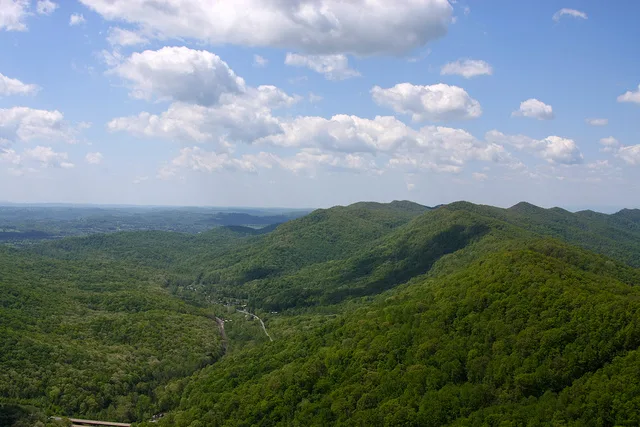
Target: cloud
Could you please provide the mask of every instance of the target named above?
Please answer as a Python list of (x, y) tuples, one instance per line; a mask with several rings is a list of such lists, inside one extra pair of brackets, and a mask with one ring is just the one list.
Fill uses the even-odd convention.
[(102, 153), (98, 152), (89, 152), (85, 157), (86, 162), (90, 164), (94, 164), (96, 165), (102, 163), (102, 161), (104, 157)]
[(148, 43), (148, 39), (142, 35), (134, 31), (124, 29), (117, 27), (111, 27), (108, 32), (107, 41), (113, 46), (128, 46), (143, 45)]
[(398, 155), (389, 160), (389, 166), (392, 168), (400, 168), (415, 173), (421, 170), (432, 170), (437, 172), (452, 173), (458, 173), (462, 171), (462, 165), (442, 164), (426, 159), (425, 156), (418, 156)]
[(615, 138), (611, 136), (609, 137), (603, 138), (599, 141), (603, 146), (602, 151), (606, 152), (610, 152), (615, 151), (621, 146), (620, 142)]
[(593, 126), (604, 126), (608, 125), (608, 119), (600, 118), (587, 118), (589, 119), (585, 119), (585, 122), (590, 125)]
[(401, 166), (411, 171), (417, 171), (421, 169), (429, 169), (439, 172), (456, 173), (460, 172), (468, 161), (475, 160), (500, 164), (512, 169), (522, 168), (522, 164), (509, 153), (502, 145), (491, 142), (487, 143), (479, 140), (465, 130), (438, 126), (429, 126), (421, 128), (418, 132), (417, 139), (402, 147), (389, 162), (390, 166), (395, 167)]
[(38, 85), (32, 84), (26, 84), (17, 79), (7, 77), (0, 73), (0, 96), (21, 95), (31, 95), (37, 93), (40, 89)]
[(324, 99), (323, 96), (315, 94), (311, 92), (310, 92), (308, 96), (308, 99), (310, 103), (316, 103), (321, 101)]
[(272, 115), (272, 110), (293, 105), (299, 99), (290, 96), (274, 86), (261, 86), (257, 88), (247, 88), (245, 93), (235, 95), (229, 94), (222, 97), (219, 105), (210, 107), (179, 102), (171, 104), (168, 110), (158, 115), (143, 112), (136, 116), (122, 117), (111, 120), (107, 126), (110, 131), (124, 131), (138, 136), (171, 139), (177, 141), (202, 143), (213, 142), (227, 148), (238, 142), (248, 143), (262, 137), (282, 132), (280, 121)]
[(71, 26), (75, 26), (80, 25), (86, 22), (86, 20), (82, 14), (75, 14), (75, 13), (70, 16), (69, 25)]
[(322, 55), (303, 55), (291, 53), (287, 53), (285, 60), (286, 65), (308, 68), (316, 72), (324, 75), (327, 80), (343, 80), (354, 77), (360, 76), (359, 72), (349, 68), (348, 59), (344, 54)]
[[(215, 122), (225, 115), (220, 113), (208, 113), (204, 119), (175, 121), (167, 117), (144, 117), (139, 121), (135, 118), (131, 121), (118, 119), (110, 124), (112, 130), (126, 130), (139, 135), (169, 138), (184, 141), (210, 142), (218, 140), (218, 150), (208, 151), (199, 147), (182, 149), (181, 154), (159, 170), (158, 177), (165, 179), (176, 175), (179, 170), (187, 169), (208, 172), (227, 170), (255, 172), (259, 169), (277, 167), (296, 173), (313, 174), (318, 170), (381, 173), (385, 169), (375, 161), (389, 159), (386, 166), (412, 171), (427, 168), (441, 172), (460, 172), (468, 161), (475, 160), (502, 164), (513, 169), (519, 168), (522, 164), (512, 157), (500, 144), (481, 142), (464, 130), (444, 127), (430, 126), (415, 130), (393, 117), (379, 117), (368, 119), (355, 116), (339, 115), (330, 118), (316, 117), (279, 118), (271, 116), (271, 127), (263, 127), (253, 131), (245, 127), (239, 130), (233, 127), (221, 127)], [(263, 152), (256, 156), (246, 155), (235, 159), (229, 147), (229, 141), (262, 146), (269, 145), (299, 151), (291, 157), (283, 158)], [(175, 122), (180, 124), (174, 129), (169, 126)], [(240, 124), (249, 123), (245, 120), (238, 120)], [(205, 108), (196, 106), (182, 106), (190, 108)], [(189, 132), (186, 136), (178, 132)]]
[(574, 140), (569, 139), (556, 136), (549, 136), (543, 139), (539, 140), (522, 135), (506, 135), (496, 130), (492, 130), (485, 134), (485, 140), (488, 142), (511, 145), (520, 150), (530, 152), (544, 159), (549, 163), (562, 164), (575, 164), (582, 163), (583, 156)]
[(307, 148), (302, 150), (290, 157), (283, 158), (272, 153), (262, 152), (255, 154), (246, 154), (234, 159), (229, 153), (222, 153), (206, 151), (199, 147), (188, 147), (180, 150), (180, 155), (175, 158), (166, 166), (159, 171), (159, 177), (168, 178), (176, 175), (179, 170), (189, 170), (210, 173), (226, 170), (236, 172), (255, 173), (262, 169), (271, 169), (275, 167), (295, 173), (314, 176), (320, 170), (339, 172), (366, 173), (364, 172), (381, 173), (373, 158), (355, 154), (339, 153), (329, 153), (313, 148)]
[(309, 148), (301, 151), (291, 158), (280, 160), (280, 166), (296, 174), (302, 174), (315, 175), (319, 169), (335, 172), (368, 173), (373, 173), (378, 174), (382, 172), (372, 158), (356, 154), (345, 154), (327, 153), (317, 149)]
[(263, 68), (267, 66), (268, 64), (268, 60), (265, 58), (261, 56), (256, 54), (257, 55), (254, 55), (253, 65), (256, 67)]
[(553, 163), (568, 164), (575, 164), (582, 163), (583, 157), (576, 144), (573, 140), (556, 136), (550, 136), (542, 140), (547, 144), (542, 152), (544, 158)]
[(13, 31), (26, 31), (27, 27), (23, 20), (28, 16), (29, 0), (0, 0), (0, 9), (3, 13), (0, 13), (0, 30)]
[(622, 95), (618, 96), (617, 101), (622, 103), (623, 102), (627, 102), (640, 104), (640, 84), (637, 91), (628, 91)]
[(147, 176), (138, 176), (131, 182), (134, 184), (139, 184), (148, 180), (150, 178)]
[(612, 136), (600, 139), (600, 143), (603, 147), (600, 151), (611, 153), (616, 157), (622, 160), (626, 163), (633, 166), (640, 165), (640, 145), (625, 146)]
[[(109, 67), (116, 67), (122, 63), (125, 59), (121, 52), (117, 49), (110, 51), (104, 49), (99, 52), (95, 53), (95, 55), (99, 60), (103, 62)], [(109, 70), (105, 73), (107, 74), (112, 71)]]
[(519, 110), (512, 112), (512, 117), (525, 117), (534, 118), (540, 120), (549, 120), (554, 119), (554, 115), (552, 106), (546, 104), (534, 98), (521, 102)]
[(167, 178), (176, 174), (179, 169), (186, 169), (190, 170), (210, 173), (224, 170), (250, 172), (254, 173), (260, 168), (271, 168), (280, 162), (280, 158), (270, 153), (261, 152), (256, 155), (248, 154), (244, 155), (239, 158), (234, 158), (228, 153), (224, 152), (220, 153), (216, 152), (206, 151), (199, 147), (187, 147), (180, 150), (180, 154), (172, 160), (170, 164), (161, 169), (158, 176), (162, 178)]
[(472, 176), (474, 180), (479, 181), (484, 181), (488, 179), (488, 175), (483, 173), (473, 173)]
[(21, 158), (19, 154), (17, 154), (15, 150), (11, 149), (5, 149), (1, 147), (0, 148), (0, 162), (13, 164), (14, 165), (19, 165), (21, 162)]
[[(227, 169), (249, 171), (276, 166), (297, 173), (314, 173), (317, 169), (380, 173), (384, 168), (377, 160), (388, 167), (419, 168), (427, 167), (440, 171), (460, 171), (469, 160), (493, 162), (517, 169), (519, 163), (500, 144), (481, 142), (464, 130), (444, 127), (429, 126), (415, 130), (393, 116), (380, 116), (370, 119), (347, 115), (336, 115), (330, 118), (307, 116), (277, 116), (275, 110), (292, 106), (299, 101), (299, 97), (289, 95), (274, 86), (249, 87), (243, 84), (242, 90), (222, 89), (216, 101), (203, 102), (184, 91), (156, 83), (166, 81), (154, 72), (138, 78), (129, 78), (136, 84), (149, 84), (142, 91), (145, 97), (183, 99), (172, 103), (166, 111), (156, 114), (145, 112), (132, 116), (115, 118), (106, 125), (111, 132), (126, 132), (139, 137), (170, 139), (183, 144), (211, 144), (215, 146), (214, 152), (198, 147), (189, 148), (158, 171), (158, 178), (170, 178), (185, 169), (208, 171)], [(405, 84), (419, 92), (417, 98), (422, 104), (412, 114), (421, 120), (426, 114), (436, 118), (473, 116), (481, 113), (477, 101), (470, 99), (464, 90), (455, 86), (439, 85), (424, 87)], [(265, 153), (257, 157), (245, 156), (238, 158), (232, 156), (236, 143), (258, 146), (274, 146), (298, 151), (295, 155), (283, 158)], [(174, 59), (174, 64), (192, 63), (178, 55), (167, 55)], [(378, 90), (380, 99), (396, 88)], [(408, 99), (402, 107), (409, 111), (413, 99)], [(190, 57), (194, 51), (198, 60), (203, 53), (186, 49)], [(130, 59), (120, 59), (120, 64), (128, 64)], [(208, 84), (193, 84), (202, 88)], [(149, 61), (133, 61), (137, 64)]]
[(67, 153), (54, 152), (51, 147), (37, 146), (34, 148), (25, 150), (23, 154), (24, 158), (33, 160), (39, 163), (43, 167), (57, 167), (66, 169), (75, 167), (74, 165), (67, 161), (68, 157)]
[(56, 110), (51, 111), (47, 110), (41, 110), (24, 107), (14, 107), (7, 109), (0, 109), (0, 139), (7, 140), (13, 142), (28, 142), (34, 140), (58, 140), (72, 143), (76, 142), (76, 136), (79, 130), (70, 126), (69, 124), (65, 122), (63, 114)]
[(640, 165), (640, 144), (636, 145), (630, 146), (625, 146), (619, 149), (617, 153), (617, 157), (618, 157), (628, 164), (635, 166)]
[(587, 14), (581, 11), (575, 10), (576, 9), (563, 8), (558, 11), (553, 15), (552, 19), (556, 22), (558, 22), (564, 15), (576, 18), (584, 19), (584, 20), (588, 19), (588, 18)]
[(54, 2), (50, 0), (38, 0), (36, 7), (36, 10), (38, 14), (45, 15), (50, 15), (60, 6)]
[(126, 80), (131, 88), (130, 94), (133, 98), (149, 100), (153, 99), (178, 101), (208, 106), (219, 103), (222, 96), (226, 94), (240, 94), (245, 92), (246, 88), (244, 80), (236, 75), (222, 59), (216, 55), (207, 51), (190, 49), (186, 47), (164, 47), (156, 51), (148, 50), (138, 53), (134, 53), (129, 57), (123, 60), (109, 72)]
[(439, 171), (460, 171), (468, 160), (475, 160), (499, 163), (516, 169), (520, 162), (515, 159), (499, 144), (481, 142), (465, 130), (438, 126), (427, 126), (417, 130), (408, 126), (393, 116), (380, 116), (370, 119), (346, 115), (337, 115), (328, 119), (321, 117), (298, 117), (292, 120), (282, 120), (282, 132), (253, 141), (256, 145), (269, 144), (281, 147), (318, 150), (324, 153), (352, 154), (390, 157), (389, 166), (413, 170), (428, 168)]
[(605, 170), (611, 168), (611, 165), (608, 160), (597, 160), (597, 161), (590, 163), (589, 163), (585, 165), (587, 169), (594, 171), (598, 171)]
[(266, 136), (255, 143), (267, 143), (282, 147), (292, 147), (319, 148), (330, 151), (356, 153), (391, 151), (398, 147), (407, 138), (415, 138), (415, 131), (394, 117), (377, 117), (373, 120), (347, 115), (335, 115), (329, 119), (311, 116), (300, 117), (281, 123), (282, 133)]
[(297, 0), (275, 1), (253, 0), (212, 2), (208, 0), (165, 0), (143, 1), (121, 0), (79, 0), (85, 5), (108, 20), (128, 22), (149, 30), (161, 38), (197, 39), (213, 44), (227, 44), (284, 48), (314, 54), (349, 54), (364, 55), (387, 54), (395, 55), (404, 54), (445, 35), (451, 18), (452, 8), (447, 0), (399, 0), (391, 2), (363, 0)]
[(482, 109), (478, 101), (470, 97), (468, 93), (460, 87), (443, 84), (437, 84), (429, 86), (420, 86), (407, 83), (402, 83), (386, 89), (376, 86), (371, 91), (374, 101), (381, 106), (389, 107), (398, 113), (411, 115), (413, 121), (436, 121), (459, 120), (477, 118), (482, 115)]
[(441, 69), (441, 75), (460, 75), (467, 79), (473, 77), (483, 75), (493, 75), (493, 68), (486, 62), (482, 60), (478, 60), (464, 59), (465, 60), (460, 60), (444, 65)]

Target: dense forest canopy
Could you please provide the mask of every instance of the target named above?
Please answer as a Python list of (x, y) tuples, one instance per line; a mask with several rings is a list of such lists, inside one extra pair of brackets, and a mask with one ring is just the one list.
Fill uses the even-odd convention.
[(388, 203), (361, 203), (322, 210), (259, 230), (246, 224), (212, 227), (198, 234), (163, 231), (133, 231), (72, 237), (19, 247), (0, 247), (0, 422), (9, 425), (58, 424), (49, 416), (78, 416), (148, 425), (184, 426), (297, 425), (637, 425), (640, 420), (640, 254), (640, 211), (627, 209), (612, 215), (541, 208), (525, 203), (504, 209), (462, 202), (431, 208), (405, 201)]

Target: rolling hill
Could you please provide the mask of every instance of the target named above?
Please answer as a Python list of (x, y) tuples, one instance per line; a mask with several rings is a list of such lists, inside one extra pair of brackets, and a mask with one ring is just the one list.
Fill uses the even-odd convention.
[[(146, 425), (187, 426), (296, 425), (634, 425), (640, 416), (640, 371), (636, 368), (640, 343), (639, 212), (627, 209), (610, 216), (588, 211), (573, 213), (557, 208), (543, 209), (523, 202), (506, 209), (461, 202), (430, 208), (409, 202), (386, 203), (363, 203), (317, 211), (260, 233), (240, 227), (223, 227), (195, 235), (161, 232), (134, 232), (73, 238), (0, 252), (2, 349), (0, 402), (36, 406), (49, 413), (99, 416)], [(273, 341), (266, 338), (258, 321), (244, 311), (260, 316)], [(224, 319), (226, 334), (222, 335), (215, 318)], [(151, 424), (151, 414), (165, 414)]]

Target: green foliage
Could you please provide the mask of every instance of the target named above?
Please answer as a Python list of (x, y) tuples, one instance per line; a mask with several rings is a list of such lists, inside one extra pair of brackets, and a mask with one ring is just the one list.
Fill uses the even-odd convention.
[(601, 214), (590, 211), (579, 212), (574, 214), (559, 208), (545, 209), (523, 202), (508, 209), (502, 209), (489, 206), (469, 204), (463, 201), (445, 206), (450, 210), (462, 210), (479, 214), (491, 218), (500, 220), (537, 234), (559, 238), (567, 242), (622, 261), (636, 267), (640, 267), (640, 210), (626, 209), (612, 215)]
[[(640, 269), (640, 214), (630, 209), (609, 216), (587, 211), (573, 214), (560, 209), (541, 209), (523, 202), (507, 210), (461, 202), (431, 209), (407, 201), (387, 204), (363, 203), (319, 211), (260, 232), (236, 224), (197, 234), (149, 231), (69, 238), (14, 250), (0, 248), (0, 404), (12, 423), (49, 422), (43, 412), (171, 426), (368, 425), (408, 426), (473, 425), (639, 425), (640, 409)], [(274, 341), (267, 339), (258, 320), (237, 311), (240, 306), (260, 316)], [(215, 318), (225, 319), (223, 339)], [(167, 413), (156, 423), (149, 422), (152, 414)]]
[[(639, 278), (638, 272), (629, 268), (594, 271), (580, 264), (580, 252), (553, 241), (536, 241), (525, 249), (502, 251), (484, 256), (461, 271), (436, 279), (418, 279), (353, 312), (346, 313), (312, 331), (229, 357), (207, 368), (187, 386), (178, 411), (165, 418), (161, 425), (189, 426), (195, 419), (206, 425), (397, 425), (436, 426), (458, 423), (462, 425), (499, 425), (517, 424), (525, 420), (533, 425), (546, 425), (559, 421), (598, 425), (589, 415), (596, 414), (604, 421), (599, 425), (633, 424), (638, 412), (633, 402), (640, 400), (640, 372), (627, 357), (635, 361), (640, 339), (640, 291), (615, 278), (622, 271), (624, 278)], [(612, 395), (604, 400), (596, 390), (608, 390)], [(605, 267), (608, 260), (594, 256)], [(627, 383), (620, 380), (628, 374)]]
[(7, 427), (67, 427), (71, 426), (71, 421), (60, 419), (55, 419), (48, 417), (38, 408), (30, 406), (0, 403), (0, 426)]
[(149, 398), (155, 396), (155, 389), (176, 378), (185, 377), (220, 358), (222, 353), (217, 326), (205, 311), (189, 305), (168, 294), (152, 271), (139, 268), (133, 269), (128, 264), (98, 261), (84, 262), (45, 259), (33, 256), (26, 257), (15, 251), (0, 250), (0, 397), (2, 401), (33, 404), (58, 414), (83, 414), (121, 420), (131, 420), (149, 416), (154, 409)]

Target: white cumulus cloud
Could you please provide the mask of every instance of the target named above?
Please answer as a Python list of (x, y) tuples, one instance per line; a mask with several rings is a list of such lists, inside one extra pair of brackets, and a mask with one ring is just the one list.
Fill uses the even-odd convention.
[(50, 0), (38, 0), (36, 7), (37, 13), (43, 15), (49, 15), (51, 14), (59, 7), (58, 4)]
[(0, 162), (7, 163), (15, 165), (19, 165), (21, 162), (21, 158), (20, 156), (15, 150), (11, 149), (7, 149), (0, 147)]
[(8, 77), (0, 73), (0, 96), (21, 95), (28, 95), (37, 93), (40, 87), (34, 84), (26, 84), (17, 79)]
[(134, 53), (129, 57), (123, 60), (109, 72), (120, 77), (129, 83), (132, 97), (140, 99), (154, 99), (179, 101), (208, 106), (218, 103), (224, 94), (237, 94), (245, 92), (246, 88), (244, 80), (236, 75), (222, 59), (216, 55), (207, 51), (190, 49), (186, 47), (164, 47), (158, 50), (147, 50), (140, 53)]
[(284, 48), (314, 54), (332, 54), (347, 53), (361, 55), (386, 54), (403, 54), (445, 35), (451, 18), (452, 7), (447, 0), (400, 0), (392, 1), (350, 0), (268, 0), (219, 1), (201, 0), (79, 0), (85, 5), (108, 20), (128, 22), (149, 30), (161, 38), (189, 38), (202, 40), (212, 44), (228, 44)]
[(261, 143), (269, 143), (277, 146), (292, 147), (320, 148), (324, 150), (353, 153), (378, 152), (386, 152), (394, 150), (408, 138), (415, 138), (415, 132), (394, 117), (377, 117), (373, 120), (347, 115), (336, 115), (329, 119), (311, 116), (300, 117), (282, 123), (282, 133), (267, 136), (256, 142)]
[(70, 26), (75, 26), (80, 25), (86, 22), (86, 20), (82, 14), (75, 14), (75, 13), (70, 16), (69, 23)]
[(512, 116), (517, 117), (517, 116), (522, 117), (534, 118), (540, 120), (550, 120), (555, 117), (552, 106), (548, 105), (543, 102), (533, 98), (522, 102), (520, 106), (519, 110), (512, 112)]
[(343, 80), (361, 75), (358, 71), (349, 68), (348, 59), (345, 54), (321, 55), (303, 55), (292, 53), (287, 53), (284, 64), (292, 66), (305, 67), (324, 75), (327, 80)]
[(441, 69), (441, 75), (459, 75), (468, 78), (484, 75), (493, 75), (493, 68), (486, 61), (480, 60), (462, 59), (444, 65)]
[(187, 147), (180, 150), (180, 154), (159, 170), (158, 177), (165, 179), (175, 176), (182, 170), (187, 170), (210, 173), (224, 171), (255, 173), (262, 169), (271, 169), (276, 167), (296, 174), (313, 176), (319, 171), (363, 173), (382, 173), (373, 158), (369, 156), (347, 153), (328, 153), (316, 148), (304, 148), (292, 156), (283, 158), (272, 153), (262, 152), (255, 154), (246, 154), (236, 158), (229, 153), (207, 151), (199, 147)]
[(282, 132), (259, 139), (254, 144), (271, 144), (281, 147), (303, 149), (313, 149), (325, 153), (369, 155), (375, 156), (384, 155), (392, 157), (390, 164), (395, 167), (400, 166), (411, 169), (429, 168), (443, 171), (460, 170), (468, 160), (476, 160), (500, 163), (510, 165), (517, 163), (503, 147), (497, 144), (486, 144), (464, 130), (438, 126), (428, 126), (417, 130), (410, 127), (394, 117), (388, 116), (369, 119), (351, 115), (337, 115), (328, 119), (321, 117), (298, 117), (292, 120), (282, 122)]
[(530, 152), (544, 159), (549, 163), (564, 164), (577, 164), (583, 162), (583, 156), (574, 140), (557, 136), (549, 136), (540, 140), (521, 135), (508, 135), (493, 129), (485, 134), (485, 141), (494, 143), (510, 145), (515, 147), (520, 150)]
[(13, 142), (28, 142), (34, 140), (56, 140), (69, 142), (71, 143), (76, 142), (76, 135), (78, 131), (65, 122), (63, 114), (56, 110), (51, 111), (45, 110), (32, 109), (27, 107), (15, 107), (7, 109), (0, 109), (0, 141), (2, 139)]
[(24, 150), (23, 156), (27, 159), (33, 160), (39, 163), (43, 167), (58, 167), (66, 169), (73, 168), (73, 164), (67, 161), (68, 157), (67, 153), (55, 152), (51, 147), (37, 146), (35, 148)]
[(436, 121), (459, 120), (477, 118), (482, 115), (482, 109), (478, 101), (470, 97), (468, 93), (460, 87), (443, 84), (437, 84), (429, 86), (414, 85), (409, 83), (402, 83), (386, 89), (376, 86), (371, 91), (374, 100), (378, 105), (392, 108), (396, 113), (411, 115), (413, 121)]
[(272, 86), (261, 86), (257, 88), (248, 88), (246, 92), (238, 95), (225, 95), (219, 105), (210, 107), (179, 102), (171, 104), (168, 110), (158, 115), (143, 112), (136, 116), (122, 117), (111, 120), (108, 124), (109, 131), (125, 131), (137, 136), (162, 138), (185, 142), (195, 142), (199, 143), (214, 142), (225, 148), (239, 142), (248, 143), (262, 137), (282, 132), (281, 121), (272, 115), (272, 110), (292, 105), (299, 100)]
[(29, 4), (30, 0), (0, 0), (0, 30), (13, 31), (25, 31), (27, 27), (24, 21), (28, 15)]
[(633, 166), (640, 165), (640, 144), (636, 145), (626, 146), (620, 143), (615, 137), (612, 136), (600, 139), (600, 143), (603, 147), (601, 151), (611, 153), (616, 157), (622, 160), (626, 163)]
[(640, 84), (637, 91), (628, 91), (617, 98), (618, 103), (619, 102), (624, 102), (635, 103), (640, 104)]
[(557, 22), (564, 16), (569, 16), (575, 18), (586, 19), (584, 20), (588, 19), (588, 17), (586, 13), (578, 10), (567, 8), (562, 8), (553, 15), (552, 19)]
[(625, 146), (619, 149), (617, 156), (628, 164), (635, 166), (640, 165), (640, 144), (636, 145), (630, 146)]
[(164, 177), (172, 176), (176, 174), (177, 170), (182, 169), (204, 172), (213, 172), (225, 170), (249, 172), (253, 173), (262, 168), (271, 168), (281, 160), (278, 157), (270, 153), (261, 152), (256, 155), (250, 154), (246, 154), (236, 159), (226, 152), (217, 152), (207, 151), (199, 147), (187, 147), (180, 150), (180, 154), (171, 161), (170, 165), (164, 167), (161, 171), (160, 175)]
[(599, 141), (602, 146), (603, 146), (602, 151), (606, 152), (610, 152), (615, 151), (619, 148), (621, 144), (620, 143), (617, 139), (612, 136), (604, 138), (603, 138)]
[(282, 159), (278, 162), (281, 167), (296, 174), (305, 174), (313, 176), (320, 170), (326, 170), (334, 172), (370, 173), (378, 174), (382, 172), (379, 168), (374, 159), (369, 156), (348, 153), (344, 154), (328, 153), (318, 149), (308, 148), (300, 151), (294, 156), (290, 158)]

